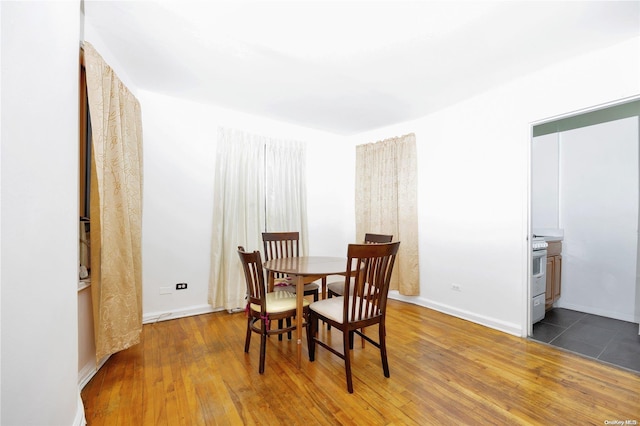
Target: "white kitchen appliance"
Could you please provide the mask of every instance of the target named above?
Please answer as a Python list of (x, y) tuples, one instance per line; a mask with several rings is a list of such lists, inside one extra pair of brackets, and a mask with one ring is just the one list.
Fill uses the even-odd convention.
[(533, 324), (542, 320), (545, 315), (545, 305), (546, 275), (547, 251), (548, 244), (543, 237), (536, 237), (534, 236), (532, 240), (532, 267), (531, 290), (531, 320)]

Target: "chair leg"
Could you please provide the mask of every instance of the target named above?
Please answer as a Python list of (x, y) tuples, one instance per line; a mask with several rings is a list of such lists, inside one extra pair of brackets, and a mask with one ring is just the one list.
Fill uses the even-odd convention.
[(310, 360), (312, 360), (311, 358), (313, 339), (314, 335), (313, 332), (313, 328), (309, 314), (305, 319), (306, 321), (305, 328), (308, 346), (308, 351), (310, 355)]
[(259, 369), (259, 374), (263, 374), (264, 372), (265, 367), (266, 349), (266, 340), (267, 336), (266, 333), (262, 333), (261, 336), (260, 354)]
[(347, 384), (347, 388), (349, 393), (353, 393), (353, 389), (351, 369), (351, 361), (350, 359), (351, 355), (351, 351), (349, 350), (349, 346), (352, 334), (346, 330), (343, 333), (344, 360), (345, 362), (345, 371)]
[[(327, 296), (327, 298), (332, 298), (332, 292), (330, 291), (328, 291)], [(327, 324), (327, 330), (331, 330), (331, 325), (329, 324)]]
[(327, 297), (327, 278), (326, 276), (321, 279), (322, 297), (324, 299), (328, 298)]
[[(284, 320), (280, 319), (278, 321), (278, 328), (282, 329), (283, 327), (283, 321)], [(283, 340), (282, 334), (278, 334), (278, 340), (281, 341)], [(290, 338), (290, 333), (289, 335), (289, 340)]]
[(315, 352), (316, 344), (315, 340), (318, 326), (317, 327), (318, 322), (317, 318), (312, 314), (310, 312), (308, 320), (309, 333), (307, 337), (308, 343), (308, 349), (310, 362), (313, 362), (315, 359)]
[(387, 356), (386, 345), (386, 335), (384, 322), (379, 323), (379, 334), (380, 350), (384, 376), (388, 378), (390, 377), (390, 373), (389, 368)]
[(249, 316), (247, 323), (247, 329), (245, 341), (245, 350), (244, 348), (245, 353), (248, 353), (249, 351), (251, 336), (252, 332), (251, 327), (252, 318), (250, 317)]
[[(290, 317), (286, 319), (286, 321), (287, 327), (291, 327), (292, 322)], [(292, 335), (291, 331), (288, 331), (287, 334), (288, 340), (291, 340), (292, 336)], [(282, 334), (279, 335), (281, 341), (282, 338)], [(281, 325), (280, 328), (282, 328)]]

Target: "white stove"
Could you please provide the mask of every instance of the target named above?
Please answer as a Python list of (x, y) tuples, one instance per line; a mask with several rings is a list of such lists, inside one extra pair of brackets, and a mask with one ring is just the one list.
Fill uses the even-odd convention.
[(540, 237), (534, 236), (532, 240), (532, 250), (536, 251), (539, 250), (546, 250), (548, 247), (548, 243), (546, 242), (544, 237)]
[(546, 268), (548, 243), (546, 242), (544, 237), (533, 236), (532, 241), (532, 266), (531, 289), (531, 319), (533, 324), (543, 319), (545, 315), (545, 302), (546, 280)]

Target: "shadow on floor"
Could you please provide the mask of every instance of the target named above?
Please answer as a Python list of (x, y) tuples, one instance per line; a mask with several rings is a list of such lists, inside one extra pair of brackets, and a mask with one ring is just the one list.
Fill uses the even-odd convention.
[(547, 312), (543, 320), (533, 325), (533, 332), (532, 339), (611, 364), (640, 373), (640, 337), (638, 333), (638, 324), (560, 308), (554, 308)]

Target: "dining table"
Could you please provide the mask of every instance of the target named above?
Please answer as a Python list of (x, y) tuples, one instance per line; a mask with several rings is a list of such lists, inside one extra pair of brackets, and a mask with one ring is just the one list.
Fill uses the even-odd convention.
[(308, 256), (301, 256), (299, 257), (289, 257), (275, 258), (267, 261), (263, 264), (263, 268), (269, 272), (269, 287), (273, 289), (273, 277), (274, 273), (285, 274), (292, 277), (292, 282), (295, 282), (296, 292), (296, 328), (297, 350), (297, 367), (301, 368), (302, 348), (302, 338), (303, 316), (304, 281), (305, 277), (312, 277), (325, 278), (330, 275), (345, 275), (347, 268), (347, 257)]

